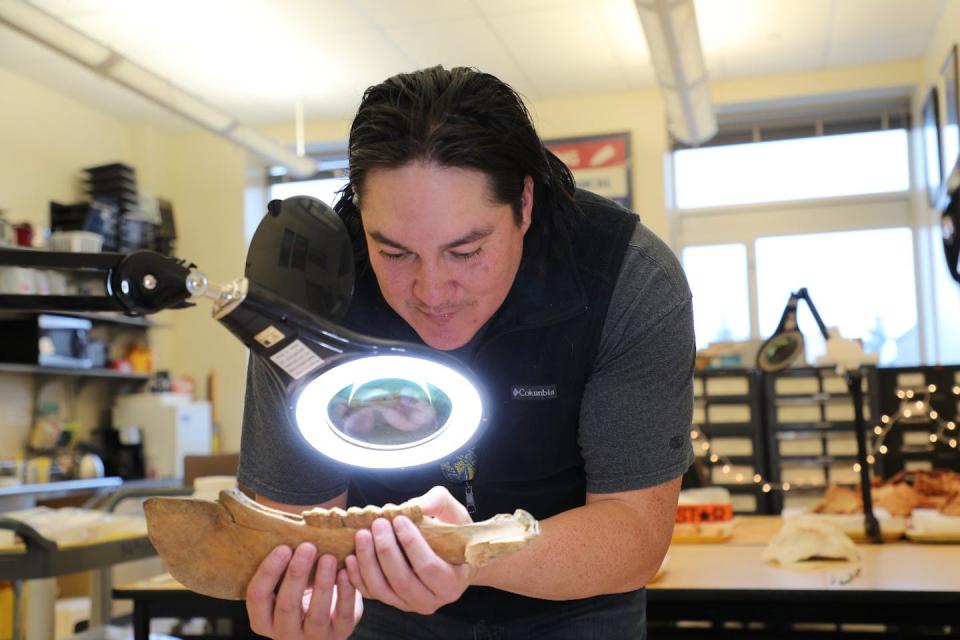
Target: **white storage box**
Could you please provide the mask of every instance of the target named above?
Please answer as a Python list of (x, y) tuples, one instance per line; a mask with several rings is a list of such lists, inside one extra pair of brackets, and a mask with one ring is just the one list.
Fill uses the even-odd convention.
[(117, 430), (133, 427), (141, 429), (143, 440), (143, 450), (148, 478), (183, 478), (183, 458), (187, 455), (209, 455), (212, 451), (211, 405), (206, 401), (195, 402), (187, 395), (169, 393), (146, 393), (119, 396), (113, 408), (113, 425)]

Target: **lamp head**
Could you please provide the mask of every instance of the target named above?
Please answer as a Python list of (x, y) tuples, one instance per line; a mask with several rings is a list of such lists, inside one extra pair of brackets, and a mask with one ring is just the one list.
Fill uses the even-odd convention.
[(775, 333), (762, 344), (757, 356), (757, 367), (765, 372), (772, 373), (781, 371), (789, 367), (804, 351), (804, 341), (802, 333), (796, 330), (779, 333)]
[(805, 298), (809, 301), (804, 288), (797, 292), (791, 293), (777, 328), (773, 334), (763, 343), (757, 354), (756, 364), (761, 371), (772, 373), (781, 371), (789, 367), (796, 358), (804, 352), (804, 341), (797, 322), (797, 310), (798, 302), (801, 297)]

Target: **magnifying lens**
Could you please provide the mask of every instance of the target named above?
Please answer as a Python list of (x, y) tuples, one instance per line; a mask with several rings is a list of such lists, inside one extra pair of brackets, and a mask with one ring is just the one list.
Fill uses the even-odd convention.
[(763, 344), (758, 355), (758, 368), (768, 372), (776, 372), (788, 367), (798, 356), (804, 352), (804, 340), (802, 334), (798, 331), (791, 331), (774, 335)]

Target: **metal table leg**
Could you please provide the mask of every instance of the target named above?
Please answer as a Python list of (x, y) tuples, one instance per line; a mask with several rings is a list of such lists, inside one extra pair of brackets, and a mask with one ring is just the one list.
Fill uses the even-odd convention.
[(150, 615), (148, 606), (144, 599), (135, 599), (134, 604), (132, 620), (133, 624), (134, 640), (149, 640), (150, 620)]
[(105, 567), (100, 569), (91, 571), (90, 581), (91, 593), (91, 612), (90, 627), (108, 625), (112, 619), (112, 582), (111, 567)]
[(13, 590), (12, 640), (23, 640), (22, 631), (22, 608), (23, 580), (12, 580)]

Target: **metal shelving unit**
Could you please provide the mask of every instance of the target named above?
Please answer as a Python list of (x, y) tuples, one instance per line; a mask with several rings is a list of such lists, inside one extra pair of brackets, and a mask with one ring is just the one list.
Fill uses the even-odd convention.
[[(729, 489), (734, 496), (736, 510), (741, 513), (780, 513), (784, 506), (806, 506), (817, 501), (829, 484), (855, 485), (859, 483), (853, 403), (844, 380), (832, 367), (797, 367), (773, 375), (742, 369), (697, 371), (695, 375), (695, 424), (711, 445), (708, 452), (695, 440), (694, 447), (701, 460), (718, 453), (722, 461), (706, 463), (713, 483)], [(937, 391), (930, 393), (930, 404), (943, 420), (956, 423), (956, 439), (960, 441), (960, 365), (946, 366), (883, 368), (868, 367), (863, 370), (864, 410), (868, 443), (882, 415), (893, 415), (903, 401), (896, 396), (897, 389), (927, 390), (932, 383)], [(924, 416), (898, 423), (885, 440), (889, 453), (875, 456), (874, 475), (885, 479), (904, 469), (950, 468), (960, 470), (960, 445), (951, 448), (948, 443), (928, 441), (936, 425)], [(755, 472), (772, 485), (772, 491), (764, 493), (760, 484), (751, 481)], [(726, 464), (731, 468), (727, 474), (721, 471)], [(744, 481), (734, 481), (738, 472)], [(786, 482), (790, 491), (781, 491)]]
[[(960, 440), (960, 395), (954, 392), (955, 387), (960, 387), (960, 365), (883, 368), (879, 370), (878, 388), (879, 402), (879, 415), (893, 416), (901, 405), (901, 399), (897, 397), (897, 389), (927, 390), (931, 384), (937, 389), (929, 395), (930, 404), (938, 413), (941, 419), (958, 425), (955, 431)], [(960, 470), (960, 447), (952, 448), (942, 442), (931, 443), (928, 435), (937, 428), (933, 421), (925, 416), (919, 416), (914, 419), (898, 422), (890, 432), (885, 441), (890, 453), (878, 455), (875, 469), (880, 477), (889, 477), (902, 470), (941, 468)], [(868, 423), (868, 431), (878, 424), (879, 419)]]
[(96, 312), (62, 311), (53, 312), (36, 309), (19, 309), (15, 311), (7, 310), (0, 311), (0, 318), (30, 315), (41, 313), (89, 319), (94, 322), (150, 328), (158, 325), (152, 319), (140, 316), (127, 316), (121, 313), (109, 312)]
[[(78, 433), (82, 439), (104, 424), (104, 417), (118, 395), (141, 390), (150, 379), (150, 374), (103, 367), (49, 366), (34, 363), (0, 361), (0, 376), (13, 392), (24, 395), (25, 409), (18, 414), (24, 417), (1, 422), (4, 426), (23, 434), (19, 437), (8, 433), (8, 439), (20, 439), (29, 457), (45, 455), (55, 459), (56, 454), (65, 443), (61, 440), (54, 445), (46, 443), (29, 448), (31, 425), (42, 411), (42, 403), (53, 398), (58, 405), (58, 415), (64, 418), (82, 422)], [(132, 343), (148, 341), (147, 331), (156, 325), (150, 320), (140, 317), (130, 317), (110, 312), (59, 312), (51, 315), (64, 315), (91, 319), (90, 337), (105, 345), (106, 358), (117, 357)], [(51, 492), (69, 486), (55, 481), (61, 480), (58, 465), (51, 464)], [(37, 315), (38, 312), (1, 310), (0, 319)], [(4, 498), (6, 505), (23, 504), (8, 496)], [(12, 458), (15, 452), (11, 449), (5, 456)], [(55, 393), (46, 393), (52, 387)], [(107, 473), (115, 472), (108, 467)]]
[[(766, 448), (758, 374), (754, 371), (743, 369), (707, 370), (695, 372), (695, 407), (694, 422), (710, 444), (711, 452), (722, 456), (723, 464), (708, 464), (712, 482), (729, 490), (734, 500), (734, 509), (739, 513), (770, 513), (770, 495), (762, 491), (762, 485), (753, 481), (754, 473), (766, 478), (768, 474)], [(702, 442), (694, 442), (695, 451), (700, 456), (710, 455), (701, 448)], [(730, 464), (730, 472), (723, 473), (724, 464)], [(736, 480), (738, 473), (743, 480)]]
[(140, 382), (146, 382), (149, 378), (149, 374), (125, 372), (106, 368), (87, 368), (53, 367), (47, 366), (0, 362), (0, 372), (4, 373), (87, 378)]
[[(801, 506), (817, 500), (829, 484), (854, 484), (860, 481), (853, 466), (857, 460), (857, 449), (853, 417), (854, 407), (844, 379), (833, 368), (804, 367), (787, 369), (779, 374), (763, 374), (764, 419), (767, 435), (766, 449), (771, 484), (781, 487), (788, 482), (790, 491), (771, 491), (772, 511), (777, 514), (786, 506)], [(877, 398), (877, 369), (864, 368), (864, 415), (869, 429), (878, 413)]]

